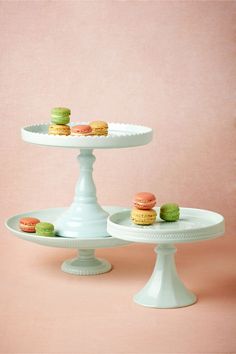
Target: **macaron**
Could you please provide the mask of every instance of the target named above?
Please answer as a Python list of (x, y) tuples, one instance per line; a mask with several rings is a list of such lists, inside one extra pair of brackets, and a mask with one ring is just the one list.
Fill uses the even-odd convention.
[(41, 222), (37, 224), (36, 225), (36, 234), (40, 236), (48, 236), (48, 237), (56, 235), (55, 234), (54, 229), (54, 225), (50, 223), (46, 222)]
[(178, 204), (174, 203), (166, 203), (160, 207), (160, 217), (161, 219), (166, 221), (173, 222), (179, 220), (180, 212)]
[(90, 123), (91, 128), (92, 126), (92, 131), (93, 135), (97, 135), (100, 136), (105, 135), (105, 137), (108, 133), (108, 124), (104, 121), (94, 121)]
[(134, 207), (138, 208), (136, 209), (145, 210), (152, 209), (156, 204), (156, 199), (155, 195), (149, 192), (141, 192), (136, 194), (133, 201)]
[(143, 225), (149, 225), (153, 224), (156, 220), (157, 213), (156, 212), (154, 209), (147, 210), (143, 210), (135, 208), (133, 208), (131, 212), (131, 219), (134, 224)]
[(50, 124), (48, 130), (48, 134), (51, 135), (70, 135), (70, 127), (67, 125)]
[(51, 122), (55, 124), (66, 124), (70, 122), (70, 116), (71, 112), (70, 109), (63, 107), (56, 107), (51, 110)]
[(35, 232), (36, 224), (37, 224), (41, 221), (39, 219), (31, 217), (24, 217), (19, 220), (19, 225), (20, 229), (24, 232), (33, 233)]
[(71, 127), (71, 135), (76, 136), (85, 136), (92, 135), (92, 129), (90, 125), (78, 125)]

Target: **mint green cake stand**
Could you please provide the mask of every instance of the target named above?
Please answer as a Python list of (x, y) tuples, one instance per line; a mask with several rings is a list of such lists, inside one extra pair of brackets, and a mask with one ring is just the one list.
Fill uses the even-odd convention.
[[(109, 271), (112, 269), (112, 265), (107, 260), (98, 258), (95, 255), (95, 250), (99, 248), (111, 248), (130, 244), (130, 242), (122, 240), (109, 236), (110, 237), (90, 238), (83, 237), (78, 238), (56, 237), (45, 237), (30, 233), (22, 232), (19, 227), (19, 219), (23, 217), (34, 217), (47, 222), (54, 223), (66, 210), (66, 208), (51, 208), (42, 210), (28, 212), (16, 215), (10, 218), (6, 222), (6, 227), (16, 236), (24, 240), (44, 246), (62, 248), (72, 248), (77, 250), (77, 256), (71, 259), (66, 260), (62, 263), (61, 270), (67, 273), (78, 275), (98, 275)], [(109, 214), (126, 209), (119, 207), (104, 207), (104, 210)]]
[[(49, 147), (70, 148), (75, 148), (81, 151), (77, 157), (80, 175), (76, 185), (74, 199), (71, 204), (65, 211), (55, 222), (56, 233), (60, 236), (75, 238), (99, 238), (109, 236), (107, 232), (107, 220), (108, 214), (98, 202), (96, 194), (96, 187), (93, 178), (93, 166), (96, 159), (94, 153), (95, 149), (104, 149), (125, 148), (144, 145), (149, 143), (152, 138), (152, 128), (139, 125), (116, 123), (109, 123), (109, 131), (107, 136), (56, 136), (48, 134), (48, 124), (40, 124), (26, 127), (21, 129), (22, 138), (25, 142), (33, 144), (47, 146), (48, 151)], [(109, 168), (106, 164), (104, 160), (104, 167)], [(77, 124), (72, 122), (71, 126)], [(63, 167), (63, 160), (61, 164)]]
[[(174, 244), (179, 243), (193, 242), (211, 239), (223, 235), (224, 231), (224, 218), (220, 214), (206, 210), (187, 208), (180, 208), (180, 220), (176, 222), (165, 222), (158, 218), (154, 224), (149, 226), (142, 226), (136, 225), (131, 222), (130, 215), (131, 211), (128, 210), (116, 213), (110, 216), (108, 220), (108, 232), (113, 236), (120, 239), (132, 242), (141, 243), (148, 243), (159, 244), (155, 249), (157, 256), (157, 261), (150, 279), (143, 288), (134, 297), (134, 301), (139, 304), (149, 307), (164, 308), (173, 308), (182, 307), (194, 304), (197, 300), (196, 295), (187, 289), (177, 274), (174, 257), (176, 250)], [(157, 215), (159, 215), (159, 208), (156, 207)]]
[[(111, 265), (108, 261), (99, 259), (95, 257), (95, 250), (98, 248), (105, 248), (116, 247), (128, 244), (128, 242), (111, 237), (107, 231), (107, 218), (111, 213), (119, 211), (121, 209), (115, 206), (109, 207), (102, 207), (97, 200), (95, 183), (93, 179), (93, 166), (96, 159), (94, 153), (95, 149), (115, 149), (126, 148), (144, 145), (149, 143), (152, 139), (153, 132), (151, 128), (140, 125), (117, 123), (109, 123), (109, 131), (107, 136), (54, 136), (48, 134), (48, 128), (49, 124), (38, 124), (25, 127), (21, 129), (21, 135), (23, 140), (28, 143), (45, 146), (47, 149), (46, 154), (50, 153), (50, 147), (67, 148), (71, 148), (76, 149), (80, 152), (77, 157), (80, 175), (75, 188), (75, 194), (72, 203), (66, 208), (54, 208), (23, 213), (13, 216), (7, 220), (6, 225), (11, 232), (22, 239), (39, 244), (52, 247), (75, 248), (78, 250), (78, 256), (73, 259), (65, 261), (62, 265), (62, 270), (69, 273), (80, 275), (91, 275), (104, 273), (111, 270)], [(53, 223), (56, 231), (57, 237), (53, 238), (42, 237), (24, 233), (19, 230), (18, 223), (20, 218), (25, 216), (34, 216), (38, 218), (42, 221), (48, 221)], [(71, 126), (79, 123), (72, 122)], [(63, 168), (63, 159), (60, 164)], [(85, 124), (88, 122), (80, 122), (80, 124)], [(104, 161), (105, 168), (108, 167)]]

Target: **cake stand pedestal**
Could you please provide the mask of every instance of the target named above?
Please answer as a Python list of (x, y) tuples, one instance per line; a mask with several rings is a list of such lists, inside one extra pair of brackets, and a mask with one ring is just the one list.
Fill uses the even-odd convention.
[(157, 255), (156, 263), (152, 274), (149, 280), (144, 287), (134, 297), (134, 301), (139, 304), (146, 306), (152, 307), (169, 308), (181, 307), (191, 305), (197, 301), (196, 295), (187, 289), (179, 277), (176, 270), (174, 253), (176, 252), (176, 248), (171, 244), (162, 244), (154, 248)]
[[(96, 258), (95, 253), (96, 249), (101, 248), (110, 248), (128, 245), (130, 242), (114, 238), (110, 236), (97, 238), (83, 238), (51, 237), (37, 236), (39, 235), (22, 232), (19, 228), (19, 219), (24, 217), (31, 216), (47, 222), (55, 223), (55, 220), (59, 219), (66, 212), (66, 208), (49, 208), (51, 209), (38, 210), (16, 215), (10, 218), (6, 222), (6, 227), (16, 236), (24, 240), (48, 247), (67, 248), (72, 248), (77, 250), (77, 257), (66, 260), (62, 263), (61, 270), (67, 273), (78, 275), (95, 275), (105, 273), (112, 269), (112, 265), (107, 260)], [(119, 207), (104, 207), (103, 208), (108, 215), (126, 209)]]
[(92, 152), (92, 149), (81, 149), (80, 153), (78, 156), (78, 160), (80, 164), (80, 177), (77, 183), (76, 187), (74, 200), (71, 205), (61, 217), (59, 217), (55, 224), (56, 235), (70, 237), (85, 237), (89, 238), (110, 236), (107, 232), (107, 218), (109, 214), (99, 205), (97, 201), (95, 184), (92, 177), (93, 165), (95, 161), (95, 157)]
[[(193, 304), (197, 301), (197, 296), (187, 289), (179, 277), (176, 270), (174, 255), (176, 251), (174, 243), (192, 242), (214, 238), (224, 234), (224, 218), (219, 214), (205, 210), (186, 208), (181, 208), (180, 214), (181, 216), (180, 220), (176, 222), (165, 222), (159, 219), (153, 225), (147, 226), (141, 226), (132, 224), (130, 217), (130, 210), (128, 210), (111, 215), (108, 220), (108, 232), (113, 236), (127, 241), (145, 243), (156, 243), (160, 245), (154, 249), (158, 256), (153, 272), (149, 280), (143, 288), (134, 297), (134, 301), (139, 304), (149, 307), (164, 308), (175, 308), (187, 306)], [(157, 208), (157, 214), (159, 214), (159, 209)]]

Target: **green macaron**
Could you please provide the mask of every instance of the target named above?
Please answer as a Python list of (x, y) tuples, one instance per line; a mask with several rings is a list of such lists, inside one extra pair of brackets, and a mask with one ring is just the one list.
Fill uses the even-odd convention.
[(179, 206), (175, 203), (168, 203), (163, 205), (162, 205), (160, 209), (160, 217), (161, 219), (166, 221), (173, 222), (179, 220), (180, 213)]
[(63, 107), (56, 107), (51, 110), (51, 122), (55, 124), (57, 124), (64, 125), (69, 123), (70, 121), (70, 116), (71, 112), (70, 109)]
[(54, 227), (54, 225), (50, 223), (46, 222), (39, 222), (39, 223), (35, 225), (38, 226), (34, 229), (36, 229), (36, 234), (40, 236), (49, 236), (47, 237), (55, 236)]

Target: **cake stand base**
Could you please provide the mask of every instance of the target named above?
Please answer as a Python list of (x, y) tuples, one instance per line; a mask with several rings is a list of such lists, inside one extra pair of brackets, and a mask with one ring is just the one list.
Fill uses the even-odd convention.
[(82, 250), (78, 250), (78, 256), (72, 259), (67, 260), (62, 263), (61, 270), (64, 272), (76, 275), (96, 275), (108, 272), (112, 269), (112, 266), (108, 261), (98, 258), (95, 257), (95, 250), (91, 249), (80, 249)]
[(155, 248), (155, 251), (158, 255), (155, 267), (151, 276), (149, 280), (142, 290), (137, 293), (134, 297), (134, 301), (139, 304), (145, 306), (149, 307), (162, 308), (175, 308), (188, 306), (194, 304), (197, 300), (196, 296), (190, 291), (186, 288), (178, 276), (175, 265), (174, 256), (176, 249), (172, 244), (161, 244)]

